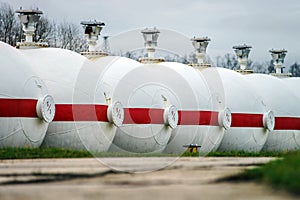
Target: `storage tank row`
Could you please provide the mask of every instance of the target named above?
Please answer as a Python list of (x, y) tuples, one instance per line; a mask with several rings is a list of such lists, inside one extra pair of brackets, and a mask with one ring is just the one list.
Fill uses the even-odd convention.
[(282, 79), (270, 75), (256, 74), (242, 74), (248, 71), (242, 68), (249, 53), (247, 46), (240, 46), (236, 48), (241, 67), (239, 72), (221, 68), (211, 67), (203, 61), (209, 38), (192, 38), (199, 63), (190, 66), (172, 62), (162, 62), (162, 59), (153, 57), (159, 32), (156, 28), (142, 30), (149, 55), (138, 62), (127, 58), (112, 56), (96, 51), (95, 45), (104, 23), (95, 22), (83, 22), (89, 45), (89, 51), (79, 54), (67, 50), (52, 48), (38, 48), (46, 44), (32, 42), (33, 30), (41, 12), (30, 10), (18, 10), (26, 37), (25, 42), (18, 43), (18, 50), (1, 42), (1, 56), (3, 61), (1, 65), (1, 93), (0, 117), (1, 147), (10, 146), (59, 147), (77, 149), (86, 149), (92, 152), (114, 151), (142, 153), (181, 153), (189, 146), (198, 147), (200, 152), (240, 150), (249, 151), (278, 151), (299, 149), (300, 139), (300, 108), (298, 104), (300, 92), (292, 86), (299, 81), (298, 77)]

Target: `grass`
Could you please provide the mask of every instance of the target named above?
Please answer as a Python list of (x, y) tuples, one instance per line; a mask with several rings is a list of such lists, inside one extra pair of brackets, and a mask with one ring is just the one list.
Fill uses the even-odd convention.
[(288, 153), (282, 157), (284, 159), (279, 159), (268, 163), (261, 167), (246, 170), (245, 172), (238, 176), (238, 180), (255, 180), (259, 182), (266, 183), (270, 185), (276, 189), (284, 189), (296, 195), (300, 195), (300, 151)]
[[(186, 152), (181, 155), (175, 154), (153, 153), (126, 153), (104, 152), (94, 153), (93, 155), (89, 152), (84, 150), (75, 150), (59, 148), (29, 148), (31, 147), (23, 148), (14, 148), (8, 147), (10, 148), (0, 148), (0, 160), (7, 159), (23, 159), (46, 158), (74, 158), (95, 157), (93, 156), (99, 157), (174, 157), (178, 156), (189, 157), (198, 157), (199, 153)], [(263, 152), (259, 153), (239, 151), (232, 151), (228, 152), (212, 152), (205, 156), (214, 157), (263, 157), (261, 156), (268, 157), (279, 157), (283, 156), (287, 154), (286, 152)]]
[[(255, 152), (237, 151), (233, 151), (221, 152), (213, 151), (215, 152), (211, 152), (206, 155), (202, 155), (204, 156), (211, 157), (281, 157), (288, 154), (289, 153), (285, 151), (281, 152)], [(201, 152), (199, 153), (190, 152), (186, 152), (182, 154), (182, 156), (187, 157), (198, 157)]]
[(53, 148), (32, 148), (28, 147), (24, 148), (14, 148), (11, 147), (7, 148), (0, 148), (0, 159), (23, 159), (44, 158), (75, 158), (92, 157), (92, 155), (87, 151), (73, 150), (69, 149)]
[(32, 148), (28, 147), (24, 148), (15, 148), (10, 147), (6, 148), (0, 148), (0, 160), (9, 159), (24, 159), (47, 158), (78, 158), (101, 157), (170, 157), (170, 156), (174, 157), (179, 155), (174, 154), (152, 153), (129, 153), (107, 152), (101, 152), (93, 153), (93, 154), (88, 151), (84, 150), (77, 150), (58, 148)]
[(211, 152), (206, 156), (213, 157), (281, 157), (287, 155), (288, 153), (287, 151), (277, 152), (254, 152), (236, 151), (229, 151), (227, 152)]

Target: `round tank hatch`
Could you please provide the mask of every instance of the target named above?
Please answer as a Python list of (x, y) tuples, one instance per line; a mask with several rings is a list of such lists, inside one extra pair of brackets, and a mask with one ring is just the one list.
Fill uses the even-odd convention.
[(53, 121), (55, 114), (55, 105), (53, 97), (49, 95), (46, 95), (38, 100), (36, 108), (36, 111), (39, 118), (44, 120), (45, 122), (49, 123)]
[(108, 121), (113, 123), (118, 127), (122, 125), (124, 120), (124, 111), (123, 106), (120, 101), (116, 101), (108, 106), (107, 115)]
[(165, 109), (164, 112), (164, 123), (169, 126), (173, 129), (177, 127), (178, 123), (179, 116), (178, 115), (178, 110), (175, 105), (171, 105)]

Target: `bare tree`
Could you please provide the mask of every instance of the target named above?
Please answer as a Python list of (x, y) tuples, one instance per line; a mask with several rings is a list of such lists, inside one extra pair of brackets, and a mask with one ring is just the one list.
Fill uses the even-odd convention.
[(127, 51), (126, 53), (122, 55), (122, 54), (120, 55), (134, 60), (138, 60), (139, 56), (139, 54), (138, 56), (136, 51)]
[[(217, 62), (217, 67), (221, 67), (231, 69), (236, 70), (240, 68), (238, 61), (235, 55), (234, 54), (226, 53), (223, 57), (221, 56), (217, 56), (216, 60)], [(250, 59), (248, 59), (246, 68), (248, 69), (252, 69), (254, 66), (253, 66), (255, 63)], [(258, 65), (258, 63), (256, 63), (256, 65)], [(259, 66), (255, 66), (257, 67), (259, 67)]]
[(223, 56), (224, 57), (218, 56), (217, 59), (217, 67), (221, 67), (231, 69), (238, 69), (239, 67), (239, 65), (236, 58), (233, 54), (228, 53)]
[[(67, 22), (63, 22), (58, 24), (54, 21), (49, 20), (46, 16), (42, 16), (37, 24), (36, 31), (34, 37), (34, 41), (43, 41), (48, 43), (52, 47), (62, 48), (72, 50), (78, 52), (84, 51), (87, 47), (87, 43), (81, 30), (79, 25)], [(24, 37), (21, 24), (15, 13), (15, 10), (7, 3), (0, 3), (0, 41), (2, 41), (13, 46), (15, 46), (17, 42), (20, 42)]]
[(289, 71), (292, 75), (294, 77), (300, 77), (300, 65), (295, 62), (294, 64), (289, 67)]
[(50, 43), (50, 42), (53, 38), (53, 35), (55, 31), (55, 23), (50, 21), (47, 17), (41, 17), (37, 24), (35, 33), (34, 37), (34, 41), (42, 41)]
[(20, 40), (21, 36), (20, 34), (22, 31), (21, 25), (20, 24), (16, 18), (15, 13), (13, 9), (9, 4), (5, 3), (1, 3), (0, 10), (0, 40), (13, 46), (15, 46), (17, 41)]
[(267, 70), (268, 70), (268, 73), (275, 73), (275, 67), (273, 66), (275, 66), (273, 62), (273, 58), (269, 63)]
[(252, 66), (252, 69), (254, 73), (266, 73), (267, 71), (268, 66), (268, 62), (261, 62), (263, 63), (258, 62), (254, 62)]
[(56, 27), (56, 31), (58, 34), (57, 36), (58, 38), (56, 42), (55, 46), (58, 47), (71, 50), (78, 52), (83, 51), (86, 49), (87, 43), (85, 39), (84, 38), (83, 31), (80, 30), (79, 25), (67, 22), (63, 22), (57, 26)]

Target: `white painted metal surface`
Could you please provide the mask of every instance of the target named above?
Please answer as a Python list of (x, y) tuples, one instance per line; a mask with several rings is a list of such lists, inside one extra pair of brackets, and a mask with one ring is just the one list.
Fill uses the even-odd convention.
[[(123, 103), (125, 108), (137, 108), (137, 106), (133, 99), (137, 99), (136, 92), (133, 97), (127, 96), (132, 94), (132, 90), (126, 90), (125, 87), (138, 87), (136, 81), (140, 81), (139, 74), (129, 73), (132, 75), (127, 75), (128, 73), (142, 65), (142, 64), (133, 60), (125, 58), (108, 56), (94, 61), (97, 66), (101, 66), (105, 68), (103, 74), (102, 79), (102, 83), (104, 86), (106, 95), (108, 99), (119, 99)], [(161, 135), (153, 137), (152, 129), (156, 129), (159, 130), (156, 125), (148, 124), (132, 124), (128, 124), (120, 127), (114, 140), (114, 145), (109, 149), (112, 151), (121, 151), (138, 152), (142, 153), (147, 152), (154, 152), (161, 151), (164, 147), (169, 138), (168, 139), (168, 134), (165, 134), (166, 130), (163, 129)], [(141, 98), (138, 104), (141, 108), (153, 108), (148, 106), (148, 99), (144, 104)], [(171, 112), (165, 112), (166, 123), (170, 123), (170, 117), (168, 120), (168, 114)], [(133, 138), (136, 133), (138, 135), (142, 133), (143, 134), (142, 138), (137, 137), (137, 141)], [(165, 125), (158, 125), (160, 127), (165, 127)], [(150, 72), (146, 72), (143, 76), (148, 74)], [(132, 78), (126, 79), (127, 76), (129, 76)], [(129, 101), (133, 101), (133, 103), (127, 102)], [(160, 97), (156, 97), (161, 99), (162, 97), (158, 96)], [(130, 100), (127, 98), (133, 98)], [(171, 121), (171, 124), (175, 125)]]
[[(51, 96), (47, 96), (48, 92), (44, 82), (37, 76), (29, 62), (27, 62), (23, 55), (19, 51), (7, 44), (0, 42), (1, 55), (0, 53), (1, 62), (0, 67), (1, 71), (0, 76), (0, 99), (1, 103), (0, 108), (0, 147), (39, 147), (44, 139), (48, 125), (48, 122), (51, 122), (55, 111), (54, 110), (50, 111), (54, 106), (53, 102), (48, 102), (52, 100)], [(47, 106), (39, 106), (37, 102), (52, 103)]]
[(166, 86), (172, 83), (165, 85), (166, 78), (164, 74), (169, 72), (168, 70), (162, 71), (155, 65), (144, 65), (128, 58), (114, 57), (108, 56), (97, 60), (95, 62), (95, 65), (105, 67), (102, 78), (102, 85), (104, 85), (107, 98), (112, 99), (117, 99), (123, 103), (124, 108), (126, 108), (125, 121), (123, 125), (119, 127), (110, 150), (111, 151), (131, 152), (140, 153), (161, 152), (165, 147), (169, 139), (172, 127), (176, 127), (178, 118), (176, 110), (178, 109), (171, 103), (176, 101), (176, 95)]
[[(218, 124), (218, 115), (219, 111), (223, 111), (224, 107), (223, 102), (219, 103), (222, 94), (217, 95), (220, 98), (214, 98), (215, 92), (211, 90), (209, 84), (204, 76), (197, 69), (183, 64), (171, 62), (165, 62), (158, 65), (165, 66), (177, 73), (181, 75), (181, 81), (174, 80), (173, 89), (180, 101), (180, 103), (177, 107), (181, 112), (181, 124), (175, 129), (172, 132), (171, 138), (165, 150), (166, 153), (181, 153), (186, 151), (186, 147), (183, 146), (192, 144), (200, 146), (199, 151), (204, 154), (217, 149), (224, 135), (224, 130), (223, 125), (231, 127), (229, 125), (221, 113), (220, 116), (220, 122), (225, 122), (222, 124)], [(215, 76), (215, 87), (218, 80)], [(172, 79), (171, 77), (167, 76), (166, 78)], [(217, 120), (217, 125), (213, 122)], [(206, 121), (201, 119), (206, 118)]]
[[(115, 134), (116, 128), (113, 124), (114, 120), (119, 124), (122, 119), (122, 115), (119, 119), (113, 119), (107, 120), (108, 116), (118, 116), (113, 114), (115, 109), (107, 109), (110, 104), (115, 102), (106, 100), (103, 89), (99, 79), (102, 72), (102, 68), (94, 65), (86, 58), (74, 52), (66, 50), (53, 48), (42, 49), (22, 50), (22, 52), (32, 64), (36, 73), (45, 81), (51, 95), (55, 98), (56, 104), (56, 116), (53, 123), (51, 123), (44, 141), (42, 147), (57, 147), (77, 149), (86, 149), (92, 151), (107, 151), (112, 141)], [(106, 109), (111, 113), (106, 113)], [(121, 109), (121, 106), (117, 107)]]
[[(181, 74), (170, 68), (163, 65), (153, 64), (148, 64), (146, 65), (141, 65), (128, 72), (117, 84), (112, 95), (115, 98), (123, 102), (124, 107), (128, 109), (123, 126), (119, 128), (113, 142), (112, 151), (121, 151), (145, 153), (149, 153), (162, 152), (168, 143), (173, 128), (176, 128), (177, 122), (179, 118), (178, 114), (176, 110), (182, 107), (182, 104), (187, 105), (185, 99), (190, 98), (189, 102), (196, 106), (197, 102), (193, 91), (190, 86)], [(183, 142), (179, 148), (182, 149)]]
[(300, 86), (299, 88), (300, 82), (300, 78), (298, 77), (292, 77), (288, 78), (285, 78), (281, 80), (286, 84), (286, 86), (287, 88), (285, 89), (288, 89), (294, 93), (294, 95), (298, 97), (298, 102), (300, 99)]
[[(274, 112), (275, 118), (276, 118), (274, 131), (269, 134), (267, 141), (263, 149), (265, 151), (279, 151), (292, 150), (299, 149), (300, 141), (300, 131), (293, 128), (299, 124), (300, 110), (299, 103), (299, 99), (296, 95), (298, 92), (293, 93), (291, 89), (287, 85), (287, 83), (292, 84), (297, 82), (296, 79), (288, 81), (289, 78), (285, 79), (281, 79), (269, 75), (259, 74), (254, 74), (248, 75), (246, 77), (250, 83), (254, 86), (256, 91), (263, 97), (263, 100), (267, 107)], [(294, 87), (298, 87), (295, 84)]]
[(263, 126), (264, 114), (270, 110), (263, 101), (261, 96), (247, 79), (242, 75), (234, 71), (222, 68), (206, 68), (202, 73), (206, 74), (205, 70), (218, 70), (220, 78), (221, 78), (225, 94), (225, 106), (231, 109), (232, 117), (232, 121), (231, 128), (225, 131), (224, 137), (219, 148), (219, 151), (226, 151), (237, 150), (259, 152), (263, 147), (267, 139), (269, 132), (269, 130)]

